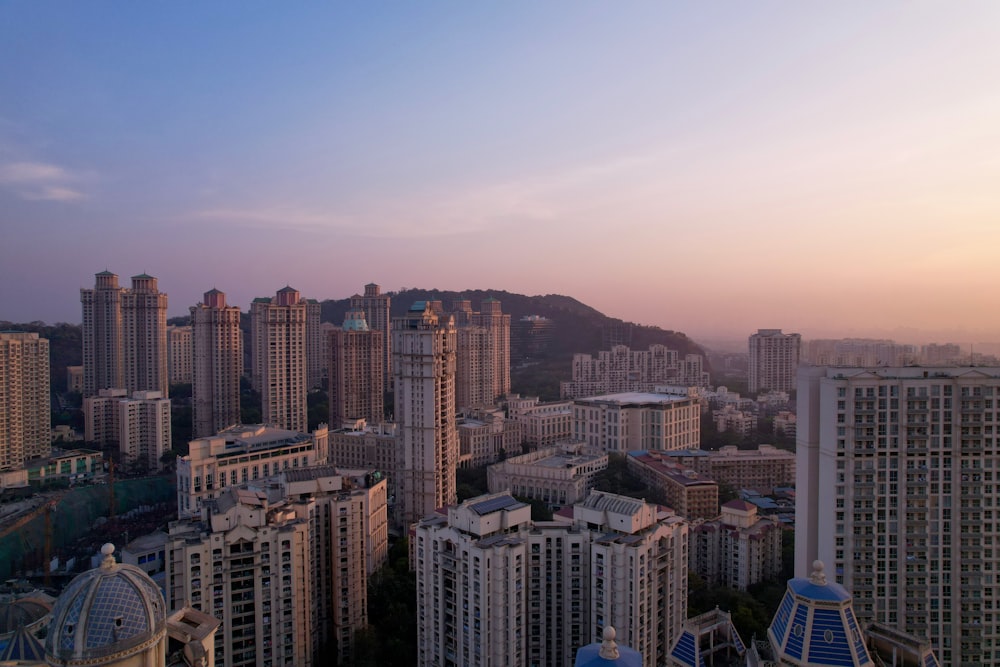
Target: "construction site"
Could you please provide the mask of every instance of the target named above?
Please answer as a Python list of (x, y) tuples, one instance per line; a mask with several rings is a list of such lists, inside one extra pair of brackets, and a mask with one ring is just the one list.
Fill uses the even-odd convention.
[(102, 544), (111, 542), (121, 549), (131, 540), (156, 530), (176, 515), (175, 480), (173, 476), (154, 476), (38, 493), (0, 506), (0, 581), (14, 578), (27, 579), (40, 586), (60, 588), (62, 584), (78, 572), (91, 567), (90, 559), (98, 553)]

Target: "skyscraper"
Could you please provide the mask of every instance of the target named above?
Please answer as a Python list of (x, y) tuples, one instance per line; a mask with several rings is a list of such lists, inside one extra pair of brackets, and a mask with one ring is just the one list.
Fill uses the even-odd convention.
[(262, 420), (267, 424), (298, 432), (307, 432), (307, 358), (306, 337), (307, 303), (294, 288), (285, 286), (272, 298), (256, 298), (251, 305), (252, 375), (253, 385), (262, 396)]
[(114, 388), (124, 388), (121, 297), (126, 288), (119, 287), (117, 275), (106, 270), (95, 275), (95, 287), (91, 289), (84, 288), (80, 290), (83, 315), (82, 329), (84, 382), (83, 397), (96, 396), (101, 389)]
[(230, 426), (240, 423), (240, 379), (243, 363), (243, 344), (240, 326), (240, 309), (234, 306), (228, 307), (224, 293), (215, 288), (204, 294), (204, 301), (190, 308), (192, 325), (192, 375), (193, 437), (198, 438), (212, 435)]
[(129, 391), (160, 391), (166, 397), (169, 387), (166, 332), (167, 295), (158, 291), (156, 278), (145, 274), (133, 276), (131, 289), (119, 287), (117, 275), (107, 271), (96, 274), (95, 289), (81, 289), (81, 300), (83, 312), (83, 342), (84, 396), (96, 396), (100, 389), (123, 388)]
[(456, 394), (456, 403), (459, 408), (466, 409), (494, 404), (497, 398), (510, 392), (510, 315), (502, 313), (500, 301), (490, 297), (483, 300), (479, 312), (472, 311), (469, 300), (458, 300), (453, 305), (457, 334)]
[(156, 278), (146, 274), (131, 277), (132, 287), (122, 293), (121, 301), (122, 311), (122, 330), (123, 364), (125, 387), (129, 392), (140, 391), (160, 391), (165, 398), (169, 390), (169, 379), (167, 361), (166, 323), (168, 299), (167, 295), (158, 291)]
[(323, 351), (326, 349), (321, 319), (322, 305), (317, 299), (306, 299), (306, 347), (307, 379), (308, 389), (320, 389), (326, 373), (327, 358)]
[(368, 423), (377, 424), (383, 420), (384, 382), (382, 376), (385, 342), (382, 331), (369, 329), (362, 310), (349, 310), (342, 327), (329, 332), (329, 410), (330, 422), (335, 430), (346, 420), (365, 419)]
[(191, 326), (167, 326), (167, 351), (169, 384), (179, 384), (192, 383), (193, 379), (192, 361), (193, 347)]
[(395, 413), (400, 429), (402, 460), (397, 462), (399, 470), (397, 509), (397, 520), (404, 526), (416, 521), (438, 508), (456, 502), (455, 472), (459, 455), (455, 416), (455, 357), (456, 335), (452, 317), (440, 320), (427, 302), (419, 301), (413, 304), (406, 315), (393, 320), (392, 343), (395, 378)]
[(785, 334), (779, 329), (759, 329), (757, 333), (750, 335), (748, 341), (748, 388), (751, 393), (767, 390), (792, 391), (796, 386), (796, 373), (800, 355), (801, 335), (796, 333)]
[(47, 457), (50, 453), (51, 439), (49, 352), (49, 340), (39, 337), (37, 333), (1, 332), (0, 337), (0, 470), (21, 469), (26, 461)]
[(830, 564), (833, 577), (855, 595), (855, 609), (861, 624), (882, 623), (937, 641), (943, 665), (1000, 665), (1000, 614), (1000, 584), (995, 574), (1000, 568), (997, 486), (1000, 481), (1000, 447), (996, 424), (1000, 423), (1000, 367), (910, 367), (847, 368), (805, 367), (799, 371), (797, 449), (796, 574), (805, 575), (816, 558)]
[(391, 391), (393, 376), (390, 337), (391, 324), (390, 315), (391, 296), (382, 295), (380, 286), (374, 283), (368, 283), (364, 289), (364, 295), (355, 295), (350, 298), (350, 310), (361, 310), (370, 329), (374, 331), (381, 331), (385, 342), (382, 374), (385, 392)]

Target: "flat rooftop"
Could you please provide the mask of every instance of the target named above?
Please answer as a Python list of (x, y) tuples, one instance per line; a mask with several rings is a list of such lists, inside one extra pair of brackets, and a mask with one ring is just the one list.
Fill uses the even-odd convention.
[(691, 397), (672, 394), (664, 394), (648, 392), (624, 392), (622, 393), (601, 395), (576, 399), (577, 403), (583, 402), (598, 403), (610, 403), (623, 405), (632, 404), (666, 404), (692, 400)]
[(539, 460), (529, 465), (533, 465), (548, 468), (563, 468), (574, 467), (596, 461), (603, 457), (600, 455), (574, 454), (561, 453), (557, 453)]

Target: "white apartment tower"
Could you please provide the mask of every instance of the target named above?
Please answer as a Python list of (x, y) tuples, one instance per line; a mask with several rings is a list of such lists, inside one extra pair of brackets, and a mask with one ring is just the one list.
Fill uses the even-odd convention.
[(382, 331), (385, 346), (383, 352), (382, 376), (384, 385), (384, 391), (390, 391), (394, 376), (392, 366), (391, 331), (391, 321), (390, 316), (391, 296), (381, 294), (381, 287), (373, 282), (364, 286), (364, 295), (355, 295), (350, 298), (350, 310), (361, 310), (371, 331)]
[(413, 550), (417, 581), (418, 649), (415, 664), (453, 666), (546, 665), (572, 667), (576, 650), (602, 636), (604, 627), (615, 626), (619, 638), (643, 653), (647, 667), (665, 664), (667, 652), (678, 635), (687, 612), (687, 522), (665, 509), (630, 498), (597, 492), (549, 522), (531, 522), (529, 506), (504, 493), (479, 497), (425, 518), (417, 525)]
[(240, 309), (235, 306), (227, 306), (225, 294), (214, 288), (204, 294), (203, 302), (191, 307), (193, 437), (198, 438), (209, 436), (240, 422), (240, 381), (243, 365), (243, 341), (240, 326)]
[(105, 444), (117, 444), (124, 465), (137, 466), (141, 470), (155, 471), (161, 467), (160, 458), (171, 446), (171, 401), (159, 392), (149, 391), (137, 391), (128, 396), (124, 389), (101, 389), (99, 395), (85, 398), (83, 404), (86, 429), (85, 436), (87, 441)]
[(14, 470), (22, 468), (26, 461), (48, 457), (51, 445), (50, 382), (49, 340), (39, 337), (37, 333), (0, 332), (0, 470)]
[(93, 289), (80, 289), (83, 314), (83, 342), (84, 396), (96, 396), (101, 389), (123, 388), (129, 391), (160, 391), (166, 397), (169, 386), (166, 329), (167, 295), (158, 291), (156, 278), (145, 274), (133, 276), (131, 289), (119, 287), (117, 275), (107, 271), (96, 274), (96, 283)]
[(796, 575), (807, 574), (812, 560), (828, 562), (833, 577), (855, 595), (855, 610), (861, 624), (886, 623), (935, 642), (942, 664), (1000, 666), (1000, 502), (997, 498), (1000, 473), (1000, 367), (920, 367), (859, 368), (805, 367), (799, 371), (797, 448)]
[(256, 298), (251, 305), (252, 374), (253, 384), (262, 397), (262, 418), (264, 423), (284, 429), (300, 432), (307, 431), (307, 330), (308, 305), (297, 290), (287, 286), (278, 291), (274, 298)]
[(794, 333), (785, 334), (779, 329), (759, 329), (757, 333), (750, 335), (748, 341), (748, 390), (752, 393), (768, 390), (775, 391), (791, 391), (795, 389), (796, 381), (796, 373), (800, 356), (801, 338), (800, 334)]
[(443, 506), (456, 502), (455, 473), (459, 455), (455, 402), (455, 359), (456, 331), (451, 317), (440, 321), (427, 302), (420, 301), (415, 303), (404, 317), (394, 319), (392, 335), (393, 365), (395, 376), (395, 414), (399, 427), (402, 457), (398, 462), (397, 521), (405, 527)]
[(348, 310), (342, 328), (335, 328), (328, 333), (329, 341), (329, 419), (334, 428), (341, 428), (345, 421), (364, 419), (367, 423), (378, 424), (384, 419), (384, 383), (382, 375), (384, 360), (385, 340), (382, 331), (370, 329), (361, 310)]

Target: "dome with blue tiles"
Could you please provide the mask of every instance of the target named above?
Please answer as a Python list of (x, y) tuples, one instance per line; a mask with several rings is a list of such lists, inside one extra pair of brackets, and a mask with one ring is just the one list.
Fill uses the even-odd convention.
[(165, 603), (159, 589), (146, 573), (137, 567), (116, 563), (114, 556), (114, 545), (106, 544), (102, 549), (104, 558), (100, 566), (76, 577), (62, 593), (53, 607), (52, 620), (45, 643), (46, 655), (60, 664), (73, 665), (114, 664), (118, 660), (144, 651), (163, 641), (166, 634)]
[(860, 627), (853, 611), (852, 596), (839, 584), (827, 582), (823, 562), (814, 561), (812, 575), (807, 578), (796, 578), (789, 581), (785, 595), (768, 631), (768, 637), (781, 664), (815, 667), (874, 667), (875, 663), (870, 656)]

